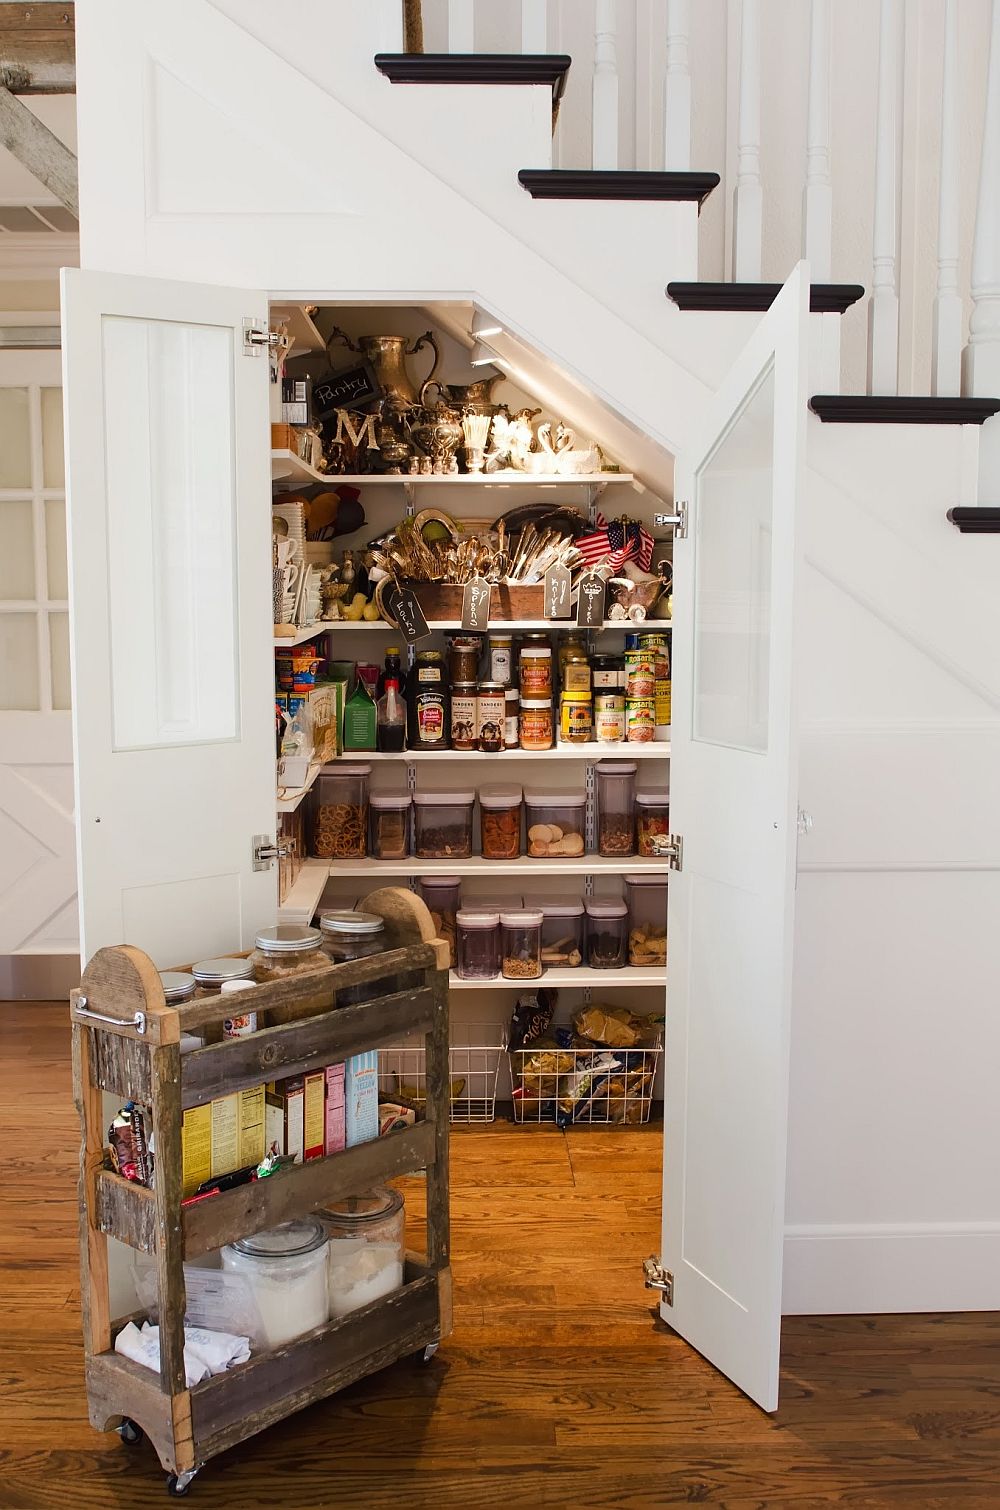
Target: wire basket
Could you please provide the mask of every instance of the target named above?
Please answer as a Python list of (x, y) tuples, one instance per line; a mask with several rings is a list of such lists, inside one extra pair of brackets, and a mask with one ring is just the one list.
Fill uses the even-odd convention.
[[(499, 1068), (507, 1047), (507, 1032), (505, 1026), (493, 1024), (452, 1024), (449, 1055), (451, 1084), (451, 1121), (466, 1123), (488, 1123), (494, 1121)], [(395, 1094), (420, 1106), (426, 1099), (425, 1047), (423, 1038), (415, 1038), (379, 1050), (379, 1095), (390, 1100)]]
[(647, 1046), (624, 1049), (541, 1049), (529, 1047), (511, 1052), (514, 1119), (518, 1123), (555, 1122), (562, 1126), (581, 1124), (642, 1124), (650, 1121), (655, 1077), (662, 1051), (662, 1034)]

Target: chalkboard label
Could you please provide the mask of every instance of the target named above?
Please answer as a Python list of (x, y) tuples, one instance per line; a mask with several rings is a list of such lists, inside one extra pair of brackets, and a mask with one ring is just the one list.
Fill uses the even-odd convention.
[(408, 588), (398, 588), (384, 593), (384, 598), (388, 612), (392, 614), (407, 643), (411, 644), (430, 635), (430, 631), (422, 609), (413, 591)]
[(544, 618), (552, 620), (567, 619), (571, 617), (571, 573), (563, 563), (557, 563), (547, 570), (544, 580)]
[(577, 626), (583, 628), (598, 628), (603, 626), (605, 613), (605, 581), (598, 573), (586, 573), (580, 580), (577, 617)]
[(464, 586), (461, 627), (464, 631), (483, 632), (488, 628), (491, 597), (491, 585), (481, 576), (473, 579)]
[(321, 420), (330, 416), (338, 408), (357, 408), (363, 406), (379, 396), (380, 389), (370, 364), (363, 364), (356, 367), (330, 376), (313, 385), (313, 411), (316, 419)]

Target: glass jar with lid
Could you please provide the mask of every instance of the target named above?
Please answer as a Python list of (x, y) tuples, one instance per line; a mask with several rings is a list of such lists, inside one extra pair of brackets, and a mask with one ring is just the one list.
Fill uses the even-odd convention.
[(504, 743), (506, 749), (515, 749), (519, 747), (520, 741), (520, 695), (517, 687), (509, 686), (505, 690), (505, 722)]
[(474, 636), (456, 636), (449, 641), (448, 654), (448, 664), (449, 680), (451, 684), (474, 682), (478, 680), (481, 649), (481, 640)]
[[(354, 910), (327, 910), (320, 915), (321, 947), (324, 957), (333, 963), (338, 964), (382, 953), (386, 948), (384, 919), (376, 914)], [(336, 1003), (338, 1007), (345, 1007), (392, 993), (400, 988), (395, 978), (386, 978), (370, 984), (336, 990)]]
[(341, 1317), (402, 1287), (404, 1272), (404, 1239), (405, 1217), (403, 1196), (395, 1189), (377, 1187), (369, 1191), (348, 1196), (315, 1213), (327, 1236), (329, 1310), (331, 1318)]
[(561, 689), (567, 689), (566, 672), (567, 663), (571, 660), (582, 658), (587, 661), (586, 642), (581, 632), (574, 628), (560, 635), (558, 647), (558, 667)]
[(325, 962), (321, 949), (322, 935), (318, 929), (303, 925), (278, 923), (257, 933), (254, 950), (249, 957), (253, 975), (259, 985), (322, 968)]
[(599, 690), (614, 691), (624, 691), (624, 656), (620, 655), (601, 654), (592, 657), (592, 684), (595, 695)]
[(457, 925), (457, 913), (461, 905), (461, 877), (453, 875), (442, 875), (430, 877), (422, 877), (419, 882), (419, 894), (430, 912), (437, 936), (448, 942), (450, 955), (450, 965), (454, 967), (456, 963)]
[(457, 914), (457, 929), (458, 935), (456, 973), (463, 979), (495, 979), (500, 972), (499, 912), (490, 909), (470, 907), (460, 909)]
[(519, 731), (520, 747), (525, 750), (540, 752), (553, 748), (554, 735), (552, 701), (548, 698), (519, 698)]
[[(159, 973), (167, 1005), (178, 1005), (193, 999), (197, 989), (197, 981), (192, 973), (178, 971), (164, 971)], [(249, 963), (244, 960), (238, 963)]]
[(233, 980), (246, 980), (255, 978), (255, 966), (253, 956), (248, 957), (235, 958), (227, 957), (200, 961), (192, 966), (191, 973), (197, 985), (197, 997), (220, 994), (223, 982)]
[(546, 638), (527, 636), (521, 646), (519, 661), (519, 674), (520, 692), (522, 699), (539, 700), (552, 698), (553, 689), (552, 649)]
[(562, 663), (561, 687), (564, 694), (582, 694), (589, 696), (591, 692), (591, 667), (589, 657), (583, 652), (572, 652), (567, 655)]
[(252, 1339), (259, 1348), (277, 1348), (326, 1323), (329, 1317), (326, 1235), (320, 1222), (314, 1218), (301, 1218), (239, 1240), (221, 1249), (222, 1270), (243, 1276), (250, 1289), (260, 1318), (260, 1333)]
[(506, 711), (506, 688), (498, 682), (479, 682), (476, 701), (477, 747), (481, 753), (499, 753), (504, 747), (504, 730)]
[(624, 900), (607, 897), (587, 897), (585, 903), (587, 926), (587, 941), (588, 963), (594, 969), (622, 969), (626, 966), (628, 919), (628, 908)]
[(560, 744), (582, 744), (590, 742), (593, 737), (593, 704), (590, 692), (563, 691), (560, 696), (560, 721), (559, 730)]
[(491, 681), (501, 684), (505, 688), (510, 686), (513, 678), (512, 635), (508, 633), (498, 633), (490, 632), (488, 642), (489, 664), (488, 674)]
[(541, 950), (541, 932), (543, 916), (541, 909), (522, 908), (501, 911), (500, 916), (502, 976), (507, 979), (535, 979), (542, 975)]

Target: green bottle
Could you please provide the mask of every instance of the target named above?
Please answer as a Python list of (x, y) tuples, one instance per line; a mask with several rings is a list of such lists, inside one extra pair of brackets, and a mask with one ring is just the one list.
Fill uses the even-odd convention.
[(354, 690), (345, 706), (343, 747), (345, 751), (376, 751), (377, 720), (376, 705), (362, 680), (358, 678)]

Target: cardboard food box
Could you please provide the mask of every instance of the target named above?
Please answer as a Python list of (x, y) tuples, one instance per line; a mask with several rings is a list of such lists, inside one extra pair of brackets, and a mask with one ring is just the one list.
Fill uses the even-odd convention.
[(303, 1156), (305, 1160), (309, 1160), (322, 1157), (324, 1153), (325, 1139), (325, 1090), (326, 1082), (325, 1069), (304, 1075)]
[(326, 1083), (324, 1151), (328, 1155), (344, 1150), (346, 1144), (345, 1064), (341, 1063), (328, 1066), (325, 1072)]
[(346, 1125), (346, 1141), (348, 1147), (375, 1139), (379, 1136), (378, 1050), (373, 1050), (352, 1057), (347, 1061), (345, 1081)]

